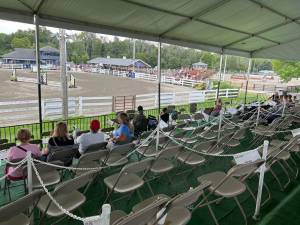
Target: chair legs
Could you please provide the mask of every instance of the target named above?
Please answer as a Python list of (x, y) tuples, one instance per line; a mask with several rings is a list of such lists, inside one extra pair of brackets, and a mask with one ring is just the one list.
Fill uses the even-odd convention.
[(237, 205), (240, 210), (241, 214), (242, 214), (245, 222), (245, 225), (247, 225), (247, 217), (245, 212), (237, 197), (234, 197), (234, 199)]

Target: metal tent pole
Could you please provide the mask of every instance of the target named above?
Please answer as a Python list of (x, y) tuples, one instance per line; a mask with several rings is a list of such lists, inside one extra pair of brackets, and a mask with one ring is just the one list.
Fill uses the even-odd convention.
[(220, 56), (220, 62), (218, 75), (219, 75), (218, 85), (217, 90), (217, 95), (216, 97), (218, 100), (219, 96), (219, 92), (221, 79), (222, 71), (223, 56), (223, 52)]
[(62, 91), (62, 111), (63, 119), (66, 120), (68, 119), (68, 84), (66, 66), (66, 37), (65, 30), (63, 29), (59, 29), (60, 37), (60, 75)]
[(136, 53), (135, 55), (136, 51), (136, 41), (137, 40), (133, 39), (133, 72), (135, 72), (135, 61), (136, 55), (135, 57)]
[[(158, 51), (157, 68), (157, 72), (158, 88), (158, 120), (160, 123), (160, 116), (161, 102), (161, 98), (160, 100), (161, 94), (161, 43), (159, 40), (158, 47)], [(158, 122), (157, 131), (157, 136), (156, 145), (156, 149), (158, 152), (159, 144), (159, 124)]]
[(245, 93), (244, 104), (246, 104), (247, 98), (248, 86), (250, 73), (251, 71), (252, 58), (249, 58), (248, 66), (247, 73), (247, 77), (246, 84)]
[(35, 14), (34, 16), (35, 32), (35, 47), (36, 59), (37, 75), (38, 93), (38, 99), (39, 117), (39, 130), (40, 138), (42, 138), (43, 129), (42, 110), (41, 90), (41, 83), (40, 64), (40, 48), (39, 41), (40, 43), (39, 28), (39, 20), (38, 15)]
[(225, 55), (224, 65), (222, 78), (223, 82), (225, 80), (225, 76), (227, 67), (227, 55)]

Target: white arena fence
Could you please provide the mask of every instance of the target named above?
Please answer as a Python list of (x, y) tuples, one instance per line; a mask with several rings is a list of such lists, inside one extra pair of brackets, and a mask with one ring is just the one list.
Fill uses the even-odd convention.
[[(185, 86), (193, 87), (197, 84), (199, 83), (203, 83), (204, 82), (185, 78), (176, 78), (165, 73), (166, 74), (163, 73), (161, 77), (161, 82), (171, 84)], [(119, 77), (127, 77), (128, 75), (128, 71), (123, 71), (104, 69), (95, 68), (91, 68), (90, 71), (91, 72), (93, 73), (104, 74), (108, 75), (107, 74)], [(156, 74), (140, 72), (135, 72), (135, 74), (134, 78), (136, 79), (140, 79), (152, 81), (156, 81), (157, 80), (157, 76)]]
[[(38, 120), (38, 100), (27, 100), (21, 101), (6, 101), (0, 102), (0, 123), (2, 126), (8, 124), (32, 122)], [(113, 96), (101, 97), (83, 97), (69, 97), (68, 105), (69, 109), (69, 116), (85, 116), (102, 115), (111, 113), (113, 108)], [(161, 106), (174, 105), (184, 105), (192, 103), (199, 103), (207, 101), (212, 101), (216, 99), (217, 94), (217, 90), (205, 90), (201, 91), (184, 92), (170, 93), (161, 93)], [(50, 99), (42, 99), (42, 116), (44, 120), (49, 120), (61, 118), (62, 106), (62, 98), (54, 98)], [(135, 95), (135, 106), (141, 105), (146, 109), (158, 108), (158, 96), (156, 92), (155, 94)], [(236, 98), (239, 93), (239, 89), (221, 89), (219, 93), (219, 97), (230, 98)]]

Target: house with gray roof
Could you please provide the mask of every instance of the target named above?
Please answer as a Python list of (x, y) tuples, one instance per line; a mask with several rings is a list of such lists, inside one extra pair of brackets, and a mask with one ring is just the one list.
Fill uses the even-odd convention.
[(207, 69), (208, 67), (208, 65), (207, 64), (200, 61), (201, 62), (194, 63), (192, 64), (192, 68), (195, 69)]
[[(21, 48), (15, 48), (14, 51), (10, 52), (6, 54), (2, 55), (2, 60), (4, 64), (23, 64), (24, 69), (25, 68), (31, 68), (36, 62), (35, 55), (35, 49)], [(55, 65), (55, 66), (59, 65), (59, 50), (55, 48), (48, 46), (44, 46), (46, 47), (40, 48), (40, 53), (41, 63), (45, 65)]]
[(127, 70), (133, 67), (133, 64), (135, 68), (151, 68), (151, 66), (142, 60), (140, 59), (136, 59), (118, 58), (114, 58), (106, 57), (108, 58), (101, 57), (97, 57), (99, 58), (95, 58), (88, 61), (88, 64), (97, 65), (98, 65), (104, 68), (123, 69)]

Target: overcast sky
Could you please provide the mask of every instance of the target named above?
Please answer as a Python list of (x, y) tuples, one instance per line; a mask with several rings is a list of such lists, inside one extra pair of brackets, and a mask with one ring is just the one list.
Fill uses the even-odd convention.
[[(10, 34), (17, 31), (18, 30), (23, 30), (34, 29), (34, 25), (23, 23), (15, 22), (4, 20), (0, 20), (0, 33), (3, 33)], [(48, 27), (47, 28), (47, 29), (54, 33), (58, 33), (59, 29), (58, 28)], [(101, 34), (101, 36), (103, 36), (109, 40), (113, 40), (114, 36)], [(72, 30), (67, 30), (67, 33), (71, 34), (74, 33), (79, 32), (77, 31)], [(125, 39), (121, 37), (120, 37), (120, 39)]]

